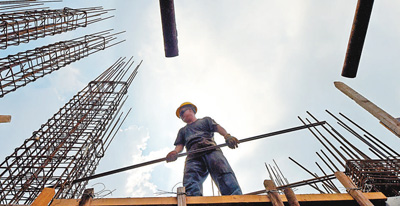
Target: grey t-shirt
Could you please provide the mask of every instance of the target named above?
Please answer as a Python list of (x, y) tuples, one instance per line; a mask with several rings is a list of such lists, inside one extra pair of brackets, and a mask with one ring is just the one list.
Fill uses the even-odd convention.
[(185, 146), (187, 151), (190, 151), (193, 145), (197, 144), (195, 143), (206, 142), (213, 144), (211, 145), (216, 145), (215, 141), (214, 140), (214, 134), (217, 130), (217, 125), (218, 125), (212, 118), (208, 117), (203, 117), (205, 118), (198, 119), (194, 122), (190, 124), (188, 124), (184, 127), (179, 130), (176, 140), (174, 144), (175, 146), (181, 144)]

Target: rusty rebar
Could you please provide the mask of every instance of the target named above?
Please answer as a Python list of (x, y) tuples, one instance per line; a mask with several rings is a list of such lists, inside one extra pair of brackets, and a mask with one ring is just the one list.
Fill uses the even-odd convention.
[[(290, 160), (300, 167), (305, 171), (311, 175), (315, 178), (318, 178), (318, 174), (317, 176), (315, 173), (313, 173), (305, 167), (293, 159), (294, 158), (289, 157)], [(321, 183), (330, 188), (331, 188), (331, 186), (323, 181)], [(315, 185), (317, 190), (321, 193), (323, 194), (324, 192), (321, 190)]]
[[(338, 130), (334, 130), (332, 126), (330, 126), (336, 134), (338, 134), (339, 137), (341, 137), (341, 139), (345, 142), (354, 150), (359, 154), (365, 159), (371, 159), (371, 158), (360, 150), (354, 145), (349, 142), (343, 135), (339, 134), (340, 133), (336, 131)], [(341, 120), (333, 114), (327, 110), (324, 110), (335, 119), (339, 122), (337, 123), (343, 123), (343, 121)]]
[(10, 46), (15, 46), (35, 40), (46, 36), (58, 34), (77, 29), (77, 28), (86, 27), (89, 25), (112, 17), (113, 16), (101, 17), (113, 9), (106, 10), (101, 7), (80, 8), (76, 9), (65, 7), (66, 8), (54, 10), (50, 9), (25, 11), (4, 13), (0, 14), (0, 49), (5, 49)]
[(56, 43), (11, 55), (4, 58), (0, 58), (0, 98), (11, 92), (32, 82), (65, 66), (97, 52), (101, 51), (124, 41), (113, 42), (118, 34), (123, 33), (121, 32), (111, 34), (111, 30), (106, 30), (66, 41), (61, 41)]
[[(348, 121), (364, 132), (371, 137), (376, 141), (392, 152), (394, 154), (392, 154), (388, 152), (389, 155), (394, 156), (400, 156), (400, 154), (398, 153), (393, 149), (376, 137), (370, 133), (358, 124), (349, 118), (345, 115), (341, 113), (338, 114), (340, 115), (346, 119)], [(377, 142), (376, 145), (378, 145)]]
[(131, 65), (126, 62), (124, 57), (120, 59), (79, 92), (39, 129), (9, 156), (0, 165), (0, 204), (31, 204), (44, 187), (55, 186), (56, 190), (55, 198), (79, 198), (88, 181), (72, 185), (71, 181), (88, 174), (93, 174), (101, 158), (114, 138), (108, 138), (112, 130), (107, 129), (113, 125), (119, 127), (125, 121), (116, 121), (115, 118), (119, 112), (131, 81), (130, 77), (137, 72), (138, 66), (132, 72)]
[[(330, 189), (336, 193), (340, 193), (340, 192), (339, 190), (331, 180), (327, 180), (327, 183), (332, 187), (328, 189)], [(316, 162), (315, 163), (324, 175), (325, 176), (327, 176), (327, 174), (320, 165)]]
[[(332, 151), (318, 136), (318, 135), (314, 133), (311, 129), (310, 127), (309, 130), (314, 136), (329, 152), (337, 161), (338, 162), (344, 167), (344, 164), (342, 162)], [(323, 137), (330, 145), (335, 151), (337, 150), (329, 141), (328, 142), (324, 136)], [(304, 124), (306, 124), (306, 122), (305, 122), (299, 117), (297, 118)]]
[[(83, 178), (75, 179), (72, 183), (72, 184), (81, 182), (102, 177), (111, 175), (138, 168), (146, 166), (157, 163), (166, 161), (165, 157), (161, 158), (160, 158), (145, 162), (124, 167), (93, 175), (89, 175), (89, 176)], [(294, 127), (277, 131), (264, 134), (246, 138), (242, 139), (239, 140), (239, 143), (243, 143), (247, 142), (261, 139), (282, 134), (296, 131), (304, 129), (311, 127), (314, 127), (323, 124), (325, 124), (325, 122), (318, 122), (312, 124)], [(194, 150), (183, 153), (178, 154), (178, 157), (182, 157), (187, 155), (192, 154), (198, 153), (210, 150), (227, 146), (227, 143), (223, 143), (221, 144), (207, 147)]]

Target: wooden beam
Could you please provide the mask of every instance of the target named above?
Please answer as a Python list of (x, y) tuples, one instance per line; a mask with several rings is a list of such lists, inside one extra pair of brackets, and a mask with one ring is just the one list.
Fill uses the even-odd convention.
[[(225, 206), (230, 204), (235, 205), (254, 205), (258, 203), (269, 203), (271, 202), (267, 195), (233, 195), (229, 196), (187, 196), (186, 199), (187, 205), (216, 205), (220, 204)], [(146, 205), (148, 206), (152, 205), (156, 206), (169, 205), (177, 205), (177, 197), (144, 197), (142, 198), (107, 198), (93, 199), (91, 206), (140, 206)], [(339, 193), (335, 194), (298, 194), (296, 196), (301, 205), (304, 201), (308, 205), (323, 205), (328, 203), (339, 206), (345, 203), (350, 203), (354, 202), (353, 197), (346, 193)], [(363, 193), (366, 197), (375, 203), (379, 202), (375, 205), (381, 205), (385, 206), (386, 196), (380, 192), (375, 192), (371, 193)], [(55, 199), (50, 206), (78, 206), (79, 199)], [(281, 199), (285, 202), (287, 201), (285, 195), (280, 195)]]
[(78, 206), (91, 206), (92, 204), (91, 205), (94, 195), (94, 189), (92, 188), (88, 188), (87, 190), (86, 188), (79, 202)]
[(284, 193), (287, 199), (287, 201), (289, 204), (289, 206), (300, 206), (300, 205), (297, 199), (295, 194), (291, 188), (285, 188), (284, 191)]
[(392, 132), (399, 137), (400, 137), (400, 122), (389, 114), (361, 95), (345, 84), (341, 82), (334, 82), (335, 87), (341, 91), (356, 102), (358, 104), (374, 116)]
[(283, 202), (277, 191), (276, 187), (273, 181), (274, 180), (264, 180), (264, 186), (267, 192), (269, 199), (270, 199), (273, 206), (284, 206)]
[(186, 198), (185, 187), (178, 187), (177, 190), (177, 198), (178, 206), (184, 206), (188, 205), (186, 203)]
[(11, 115), (0, 115), (0, 123), (6, 123), (11, 121)]
[(335, 172), (335, 174), (337, 178), (342, 184), (346, 189), (346, 190), (357, 202), (360, 206), (373, 206), (372, 202), (366, 197), (363, 194), (357, 187), (351, 179), (342, 172), (340, 171)]
[(54, 196), (55, 194), (55, 189), (53, 188), (44, 188), (37, 198), (34, 201), (31, 205), (32, 206), (39, 206), (48, 205)]

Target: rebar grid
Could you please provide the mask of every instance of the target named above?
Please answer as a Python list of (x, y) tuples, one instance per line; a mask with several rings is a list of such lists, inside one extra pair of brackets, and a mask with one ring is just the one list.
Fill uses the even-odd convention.
[(398, 196), (400, 189), (400, 159), (398, 156), (396, 159), (382, 160), (348, 160), (346, 163), (346, 174), (357, 184), (355, 185), (361, 186), (363, 190), (369, 190), (373, 191), (382, 192), (387, 195), (394, 196)]
[[(320, 130), (315, 127), (310, 129), (310, 131), (329, 153), (327, 154), (320, 149), (321, 155), (317, 152), (318, 156), (333, 173), (340, 170), (344, 170), (345, 172), (362, 191), (367, 192), (372, 191), (381, 192), (388, 196), (394, 196), (399, 195), (400, 185), (400, 156), (396, 151), (343, 114), (339, 113), (345, 121), (326, 110), (329, 115), (334, 118), (343, 129), (348, 132), (345, 136), (328, 123), (322, 127), (327, 134), (324, 135)], [(359, 148), (349, 141), (349, 135), (368, 147), (368, 150), (372, 153), (373, 157), (360, 150)], [(320, 121), (310, 113), (306, 113), (316, 122)], [(326, 172), (315, 162), (322, 172), (326, 175)], [(357, 128), (352, 128), (348, 123), (350, 123)], [(306, 123), (299, 117), (304, 124)], [(329, 136), (334, 139), (328, 139)], [(306, 118), (309, 123), (311, 121)], [(333, 161), (331, 157), (335, 158)], [(302, 167), (298, 162), (297, 164)]]
[(0, 13), (0, 49), (5, 49), (9, 46), (14, 46), (23, 43), (27, 43), (32, 40), (45, 37), (45, 36), (58, 34), (76, 29), (80, 27), (85, 27), (90, 24), (98, 22), (113, 17), (111, 16), (103, 18), (102, 16), (111, 10), (106, 10), (101, 7), (95, 7), (74, 9), (66, 7), (62, 9), (53, 10), (51, 9), (39, 10), (30, 10), (6, 13)]
[(48, 9), (48, 7), (40, 8), (34, 6), (41, 6), (45, 4), (43, 3), (58, 2), (62, 2), (62, 0), (37, 0), (33, 1), (21, 0), (16, 0), (14, 1), (0, 1), (0, 11), (6, 12), (8, 11), (8, 10), (13, 12), (20, 11), (16, 9), (19, 9), (29, 7), (36, 7), (34, 8), (30, 8), (33, 9)]
[(0, 58), (0, 98), (5, 96), (5, 95), (38, 79), (73, 62), (77, 61), (89, 55), (117, 44), (121, 43), (122, 41), (109, 45), (111, 41), (115, 40), (118, 33), (114, 34), (110, 34), (111, 29), (66, 41), (62, 41), (52, 44), (46, 46), (40, 47), (3, 58)]
[[(0, 164), (0, 204), (31, 204), (43, 188), (52, 186), (56, 188), (55, 198), (79, 198), (85, 188), (87, 181), (71, 184), (72, 181), (94, 173), (97, 166), (115, 135), (113, 130), (117, 124), (123, 124), (120, 120), (122, 114), (117, 118), (120, 109), (126, 99), (123, 99), (136, 74), (141, 62), (133, 71), (129, 71), (133, 64), (132, 57), (127, 61), (122, 57), (109, 68), (76, 95), (28, 139)], [(110, 130), (112, 124), (114, 128)]]
[[(321, 125), (320, 129), (314, 126), (308, 128), (311, 133), (323, 147), (319, 152), (315, 152), (332, 174), (329, 174), (318, 162), (314, 162), (318, 168), (323, 173), (322, 177), (308, 169), (297, 161), (290, 157), (289, 159), (313, 177), (312, 181), (306, 180), (295, 183), (284, 182), (280, 170), (275, 162), (276, 168), (269, 165), (267, 169), (270, 175), (270, 179), (275, 181), (280, 188), (304, 186), (305, 185), (309, 186), (321, 193), (340, 193), (339, 189), (332, 180), (336, 171), (344, 171), (346, 175), (350, 177), (357, 186), (357, 188), (345, 188), (346, 190), (353, 189), (359, 189), (364, 192), (371, 192), (369, 191), (381, 192), (387, 196), (396, 196), (400, 195), (400, 154), (388, 145), (373, 135), (349, 118), (343, 114), (339, 113), (345, 120), (357, 128), (350, 127), (345, 121), (326, 110), (329, 115), (334, 118), (343, 129), (348, 132), (345, 136), (327, 122)], [(367, 146), (372, 155), (368, 155), (349, 140), (354, 138)], [(307, 118), (303, 119), (298, 117), (301, 122), (305, 125), (312, 122)], [(321, 122), (309, 112), (306, 113), (316, 122)], [(265, 192), (265, 190), (261, 190), (248, 194), (260, 194)]]

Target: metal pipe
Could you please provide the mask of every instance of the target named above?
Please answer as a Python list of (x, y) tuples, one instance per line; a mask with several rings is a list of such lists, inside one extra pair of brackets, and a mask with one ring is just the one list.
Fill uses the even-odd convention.
[(364, 43), (373, 6), (374, 0), (358, 0), (350, 36), (347, 48), (346, 55), (342, 71), (342, 76), (345, 77), (352, 78), (356, 77), (357, 72), (359, 64)]
[(168, 57), (174, 57), (179, 55), (178, 46), (176, 23), (175, 17), (174, 0), (159, 0), (160, 6), (162, 25), (164, 44), (165, 56)]

